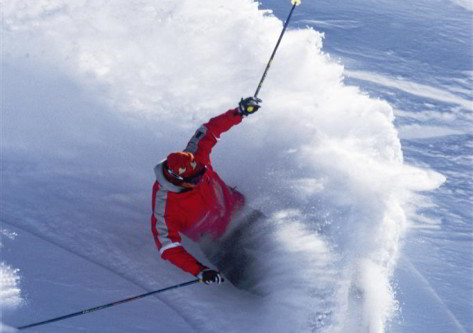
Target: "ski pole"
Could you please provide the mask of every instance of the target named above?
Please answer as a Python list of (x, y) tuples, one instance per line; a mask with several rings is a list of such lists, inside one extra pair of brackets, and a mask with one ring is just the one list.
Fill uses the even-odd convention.
[(117, 305), (132, 301), (146, 297), (151, 295), (186, 286), (199, 282), (201, 280), (198, 279), (179, 284), (161, 289), (150, 292), (125, 299), (114, 302), (96, 307), (80, 311), (66, 315), (47, 320), (19, 327), (16, 329), (20, 330), (33, 327), (50, 323), (81, 315), (100, 310)]
[(290, 20), (295, 7), (301, 4), (301, 0), (291, 0), (292, 5), (293, 5), (291, 10), (285, 23), (276, 45), (274, 49), (261, 79), (254, 95), (256, 99), (258, 95), (266, 76), (274, 57), (281, 41)]

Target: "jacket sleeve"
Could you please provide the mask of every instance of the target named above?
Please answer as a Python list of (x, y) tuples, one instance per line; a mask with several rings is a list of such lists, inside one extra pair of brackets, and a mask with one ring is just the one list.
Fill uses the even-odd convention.
[(196, 276), (205, 266), (198, 262), (193, 256), (188, 253), (180, 243), (181, 239), (176, 223), (172, 223), (169, 218), (165, 213), (165, 209), (166, 201), (161, 199), (162, 192), (159, 191), (159, 184), (157, 181), (153, 187), (153, 199), (152, 203), (153, 213), (151, 219), (151, 228), (157, 247), (160, 252), (162, 258), (169, 261), (179, 268)]
[(232, 109), (218, 116), (211, 119), (200, 127), (196, 132), (189, 142), (185, 150), (185, 151), (193, 153), (196, 159), (203, 164), (207, 165), (211, 164), (210, 156), (212, 149), (219, 139), (221, 134), (227, 131), (235, 125), (239, 124), (242, 120), (242, 116), (237, 113), (236, 109)]
[(194, 275), (195, 276), (205, 267), (190, 254), (188, 253), (180, 243), (181, 239), (178, 232), (168, 228), (162, 228), (166, 223), (158, 219), (154, 218), (152, 230), (154, 238), (162, 259), (170, 261), (173, 264), (181, 269)]

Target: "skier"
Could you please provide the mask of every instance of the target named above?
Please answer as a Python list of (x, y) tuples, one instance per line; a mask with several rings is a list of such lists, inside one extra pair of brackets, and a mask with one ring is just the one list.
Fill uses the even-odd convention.
[(242, 194), (226, 185), (213, 169), (210, 154), (220, 135), (241, 122), (243, 118), (256, 112), (260, 107), (261, 100), (254, 97), (249, 97), (239, 102), (239, 106), (211, 119), (197, 130), (184, 151), (171, 153), (154, 168), (156, 179), (153, 187), (152, 204), (152, 232), (158, 249), (162, 257), (183, 270), (192, 274), (207, 284), (215, 283), (219, 284), (224, 281), (220, 273), (203, 265), (184, 249), (180, 242), (180, 232), (196, 242), (205, 235), (216, 239), (223, 235), (231, 220), (232, 215), (244, 206), (244, 198)]

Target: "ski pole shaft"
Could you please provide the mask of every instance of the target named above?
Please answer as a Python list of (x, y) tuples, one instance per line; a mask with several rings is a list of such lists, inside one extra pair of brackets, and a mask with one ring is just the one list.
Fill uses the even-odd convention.
[(132, 297), (114, 302), (92, 308), (80, 311), (66, 315), (47, 320), (19, 327), (16, 329), (20, 330), (42, 325), (66, 319), (81, 315), (100, 310), (117, 305), (132, 301), (156, 294), (186, 286), (199, 282), (201, 280), (198, 279), (179, 284), (150, 292)]
[(258, 95), (264, 81), (266, 77), (268, 71), (270, 67), (275, 55), (283, 36), (285, 32), (292, 15), (293, 12), (296, 6), (300, 4), (300, 0), (292, 0), (293, 5), (284, 25), (283, 29), (280, 35), (276, 45), (274, 49), (268, 62), (262, 77), (256, 90), (254, 96), (256, 99)]

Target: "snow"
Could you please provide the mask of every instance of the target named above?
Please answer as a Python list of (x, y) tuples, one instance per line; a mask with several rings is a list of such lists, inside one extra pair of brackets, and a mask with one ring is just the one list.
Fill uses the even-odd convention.
[[(159, 258), (149, 228), (150, 198), (154, 165), (171, 151), (182, 149), (196, 128), (207, 119), (235, 106), (239, 98), (253, 94), (283, 22), (251, 1), (160, 1), (142, 0), (131, 3), (126, 0), (85, 2), (13, 0), (3, 5), (2, 50), (2, 214), (1, 295), (2, 325), (18, 327), (193, 279)], [(430, 275), (425, 266), (437, 267), (440, 261), (426, 263), (426, 250), (407, 235), (423, 221), (431, 221), (432, 211), (444, 209), (426, 199), (431, 191), (461, 190), (465, 160), (460, 160), (455, 173), (450, 168), (431, 170), (429, 148), (400, 140), (400, 133), (408, 133), (407, 139), (441, 139), (468, 134), (468, 124), (452, 128), (437, 114), (446, 111), (457, 120), (469, 120), (471, 67), (449, 81), (448, 89), (434, 81), (397, 80), (397, 73), (379, 73), (376, 68), (364, 68), (362, 43), (349, 48), (352, 58), (342, 48), (335, 58), (322, 49), (324, 34), (305, 26), (322, 21), (329, 52), (338, 50), (329, 42), (347, 31), (367, 31), (367, 20), (360, 20), (353, 14), (334, 20), (312, 16), (312, 5), (297, 7), (292, 28), (286, 34), (259, 96), (263, 99), (263, 109), (223, 136), (213, 153), (214, 166), (224, 180), (244, 193), (253, 208), (262, 210), (270, 219), (254, 227), (250, 240), (266, 252), (258, 258), (261, 265), (254, 288), (264, 291), (264, 297), (234, 288), (229, 282), (216, 288), (199, 284), (30, 330), (40, 332), (157, 332), (271, 331), (276, 332), (349, 332), (422, 331), (426, 327), (459, 332), (471, 330), (464, 318), (471, 304), (466, 295), (457, 302), (447, 298), (448, 287), (436, 288), (423, 274), (436, 277), (441, 267)], [(471, 272), (464, 262), (469, 248), (447, 246), (460, 256), (452, 268), (463, 267), (458, 275), (442, 277), (441, 282), (460, 281)], [(389, 27), (401, 30), (410, 20), (408, 6), (403, 1), (394, 13), (402, 19)], [(423, 117), (409, 107), (417, 101), (400, 105), (399, 92), (422, 99)], [(198, 258), (208, 264), (199, 246), (185, 239), (186, 247)], [(394, 116), (397, 109), (414, 116), (399, 120), (404, 131), (397, 130)], [(445, 233), (447, 245), (455, 235), (468, 241), (468, 224), (462, 232)], [(361, 90), (345, 77), (350, 75), (366, 83)], [(389, 89), (383, 100), (367, 95), (377, 85), (377, 97)], [(278, 17), (285, 16), (287, 7), (273, 8)], [(472, 291), (466, 281), (456, 294)], [(368, 57), (380, 61), (384, 58), (373, 50)], [(386, 3), (382, 1), (371, 8), (378, 13)], [(338, 57), (354, 68), (346, 72)], [(471, 187), (465, 186), (462, 197), (471, 196)], [(433, 117), (441, 125), (421, 123)], [(427, 134), (414, 133), (420, 123)], [(455, 31), (454, 23), (445, 25), (448, 32)], [(459, 212), (458, 226), (467, 219)], [(433, 232), (431, 228), (420, 229), (419, 234)], [(450, 155), (461, 155), (462, 145)], [(433, 310), (415, 311), (431, 304)], [(321, 14), (329, 7), (321, 1)], [(419, 53), (413, 47), (407, 57)], [(414, 14), (426, 18), (428, 11)], [(385, 61), (399, 59), (397, 53)], [(430, 7), (424, 0), (416, 5)], [(443, 216), (453, 216), (447, 208)]]
[(345, 71), (345, 74), (349, 77), (372, 82), (392, 88), (398, 89), (408, 93), (422, 97), (447, 103), (456, 104), (466, 109), (473, 109), (473, 102), (470, 100), (457, 95), (448, 91), (449, 86), (439, 89), (437, 88), (406, 81), (401, 79), (395, 79), (387, 77), (383, 77), (375, 74), (359, 71)]
[(22, 300), (20, 296), (20, 289), (18, 288), (19, 282), (19, 269), (13, 269), (9, 266), (2, 262), (0, 265), (0, 280), (2, 304), (2, 308), (9, 308), (16, 307), (20, 304)]

